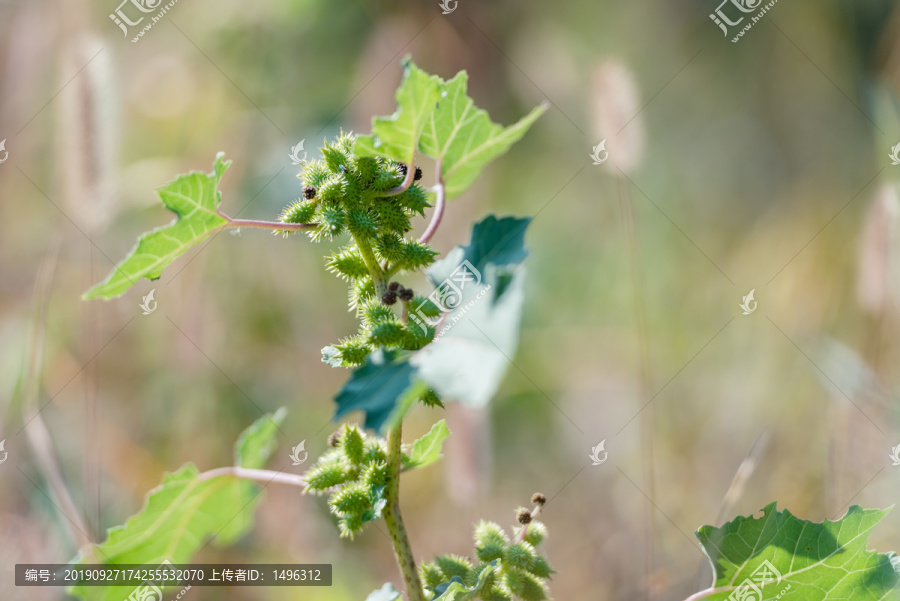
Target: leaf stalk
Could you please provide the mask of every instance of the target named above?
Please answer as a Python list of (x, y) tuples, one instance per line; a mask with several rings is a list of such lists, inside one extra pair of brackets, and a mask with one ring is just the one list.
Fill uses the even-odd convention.
[(445, 188), (444, 183), (441, 177), (441, 164), (439, 160), (436, 163), (436, 168), (438, 175), (436, 184), (434, 188), (436, 195), (435, 205), (431, 220), (426, 230), (420, 238), (419, 243), (426, 243), (430, 241), (440, 225), (445, 207)]

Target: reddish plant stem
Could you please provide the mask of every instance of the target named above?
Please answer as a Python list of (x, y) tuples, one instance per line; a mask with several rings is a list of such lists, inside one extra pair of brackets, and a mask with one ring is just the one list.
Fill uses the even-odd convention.
[[(523, 525), (515, 539), (515, 543), (523, 542), (528, 531), (529, 526), (531, 522)], [(542, 509), (543, 505), (541, 504), (537, 504), (531, 513), (531, 521), (535, 520), (539, 515)]]
[(407, 169), (405, 177), (399, 186), (388, 190), (381, 194), (381, 196), (391, 196), (400, 194), (407, 190), (413, 183), (415, 175), (415, 169), (414, 161), (410, 161), (410, 163), (406, 165)]
[(228, 227), (241, 227), (272, 230), (279, 231), (297, 231), (309, 229), (317, 227), (317, 224), (308, 223), (304, 224), (287, 223), (263, 221), (254, 220), (232, 219), (223, 214), (221, 215), (229, 220)]
[(236, 467), (224, 467), (211, 470), (201, 473), (198, 477), (199, 481), (203, 481), (223, 476), (227, 476), (254, 481), (266, 484), (273, 483), (287, 484), (294, 486), (305, 487), (306, 483), (301, 476), (268, 470)]
[[(426, 230), (419, 239), (419, 243), (427, 243), (433, 236), (440, 225), (445, 207), (445, 190), (443, 182), (439, 178), (435, 187), (436, 195), (436, 200), (433, 214), (430, 222)], [(439, 161), (436, 168), (440, 169)]]

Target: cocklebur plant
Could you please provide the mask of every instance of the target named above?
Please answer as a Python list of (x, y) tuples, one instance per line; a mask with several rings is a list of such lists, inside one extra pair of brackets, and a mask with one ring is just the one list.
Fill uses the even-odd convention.
[[(145, 506), (122, 526), (111, 529), (105, 542), (82, 549), (77, 560), (83, 563), (132, 564), (188, 563), (211, 539), (227, 544), (251, 530), (253, 511), (263, 498), (258, 483), (296, 485), (307, 493), (325, 496), (342, 538), (352, 538), (380, 518), (388, 529), (408, 601), (538, 601), (547, 597), (552, 568), (540, 548), (548, 529), (536, 519), (548, 500), (540, 493), (532, 498), (533, 509), (519, 508), (511, 536), (495, 523), (483, 521), (475, 525), (475, 550), (471, 559), (450, 553), (425, 562), (415, 558), (400, 511), (400, 474), (436, 463), (450, 431), (442, 419), (412, 445), (402, 443), (402, 419), (416, 402), (435, 408), (450, 400), (481, 407), (496, 393), (510, 356), (514, 355), (523, 303), (526, 218), (487, 216), (473, 226), (470, 242), (439, 257), (428, 243), (440, 224), (447, 201), (463, 193), (487, 165), (519, 140), (546, 108), (540, 106), (508, 128), (496, 124), (468, 97), (465, 71), (446, 81), (404, 61), (404, 77), (397, 92), (398, 110), (393, 116), (373, 119), (372, 135), (342, 134), (321, 148), (321, 158), (304, 166), (297, 197), (275, 222), (235, 219), (224, 213), (219, 185), (230, 163), (217, 155), (212, 173), (186, 173), (157, 191), (164, 205), (176, 214), (176, 221), (140, 237), (134, 251), (84, 297), (111, 299), (121, 295), (143, 277), (153, 279), (191, 247), (228, 227), (265, 229), (281, 235), (305, 231), (313, 241), (339, 241), (344, 245), (325, 259), (325, 268), (348, 281), (350, 306), (359, 320), (358, 331), (323, 349), (323, 362), (353, 370), (336, 397), (335, 421), (361, 411), (361, 424), (345, 423), (329, 440), (329, 447), (302, 476), (263, 469), (274, 448), (285, 409), (261, 417), (237, 439), (234, 466), (200, 472), (192, 463), (164, 476), (161, 484), (149, 493)], [(842, 520), (817, 525), (774, 510), (774, 503), (759, 517), (739, 518), (721, 528), (704, 527), (697, 533), (715, 571), (713, 586), (690, 597), (720, 600), (743, 591), (743, 579), (774, 565), (778, 577), (757, 583), (760, 601), (779, 598), (781, 581), (789, 579), (796, 599), (897, 599), (900, 559), (864, 549), (867, 534), (886, 513), (853, 507)], [(78, 585), (69, 591), (83, 600), (122, 601), (134, 587)], [(402, 594), (389, 583), (369, 596), (368, 601), (395, 601)], [(406, 278), (423, 269), (433, 290), (413, 290)], [(414, 220), (430, 212), (429, 222), (417, 240), (410, 237)], [(433, 171), (415, 164), (422, 156), (432, 159)], [(420, 183), (430, 170), (434, 185), (426, 189)]]
[[(530, 219), (489, 216), (474, 226), (471, 243), (454, 249), (439, 261), (428, 243), (441, 222), (446, 202), (466, 191), (486, 165), (518, 141), (547, 107), (539, 107), (510, 127), (497, 126), (466, 94), (467, 78), (463, 71), (448, 82), (424, 72), (406, 59), (403, 80), (397, 92), (398, 110), (392, 117), (373, 119), (373, 135), (342, 134), (319, 149), (322, 157), (303, 166), (298, 198), (284, 209), (276, 222), (235, 219), (224, 214), (219, 184), (230, 164), (220, 153), (210, 174), (191, 172), (159, 190), (161, 201), (178, 216), (173, 223), (141, 236), (135, 249), (104, 281), (87, 292), (85, 297), (111, 299), (124, 293), (141, 277), (157, 279), (165, 267), (194, 245), (227, 227), (259, 228), (286, 235), (305, 231), (313, 242), (338, 241), (343, 245), (325, 259), (325, 268), (349, 283), (349, 304), (359, 320), (358, 331), (323, 349), (323, 362), (355, 370), (337, 397), (336, 419), (360, 409), (365, 415), (361, 425), (345, 424), (330, 440), (331, 446), (301, 478), (267, 472), (261, 466), (274, 446), (273, 435), (284, 412), (261, 418), (239, 441), (235, 467), (200, 473), (191, 465), (168, 477), (151, 494), (145, 508), (99, 546), (82, 552), (82, 562), (102, 555), (107, 562), (187, 562), (207, 538), (229, 539), (249, 528), (248, 512), (228, 504), (217, 505), (210, 487), (233, 486), (236, 498), (254, 493), (252, 480), (302, 485), (305, 492), (326, 495), (342, 537), (353, 538), (369, 522), (383, 518), (390, 533), (409, 599), (417, 601), (432, 597), (428, 590), (445, 588), (444, 599), (476, 598), (475, 589), (459, 590), (460, 582), (431, 582), (433, 589), (423, 587), (399, 510), (400, 472), (421, 468), (439, 460), (442, 441), (451, 433), (443, 420), (410, 446), (402, 443), (402, 419), (415, 401), (440, 408), (442, 397), (482, 404), (495, 392), (505, 368), (504, 354), (514, 351), (523, 298), (524, 235)], [(487, 320), (501, 346), (458, 346), (451, 335), (444, 338), (438, 353), (430, 352), (437, 318), (451, 318), (460, 305), (434, 296), (448, 281), (458, 295), (456, 301), (479, 299), (479, 308), (469, 315)], [(482, 582), (492, 573), (512, 580), (484, 590), (522, 591), (531, 598), (541, 567), (537, 559), (536, 575), (508, 564), (527, 543), (513, 544), (498, 566), (481, 569), (476, 580)], [(191, 538), (176, 538), (161, 529), (160, 514), (189, 522), (201, 510)], [(424, 270), (435, 290), (416, 294), (404, 277)], [(420, 185), (425, 171), (415, 161), (426, 155), (433, 160), (434, 185), (427, 190)], [(418, 239), (411, 237), (413, 221), (431, 209), (430, 221)], [(453, 280), (460, 265), (477, 274), (476, 278)], [(459, 382), (469, 382), (469, 389), (459, 389)]]

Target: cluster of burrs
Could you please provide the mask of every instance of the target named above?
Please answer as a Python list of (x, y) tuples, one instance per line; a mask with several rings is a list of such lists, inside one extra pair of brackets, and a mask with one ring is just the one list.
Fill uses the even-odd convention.
[[(440, 310), (432, 303), (392, 281), (394, 275), (422, 269), (433, 263), (436, 253), (427, 244), (405, 237), (411, 228), (410, 219), (430, 206), (429, 193), (416, 182), (422, 175), (418, 166), (410, 179), (407, 165), (379, 157), (358, 157), (353, 153), (354, 135), (342, 133), (333, 143), (325, 143), (321, 150), (322, 159), (307, 162), (300, 176), (304, 185), (302, 197), (284, 209), (280, 217), (281, 223), (308, 224), (307, 232), (313, 241), (331, 241), (348, 235), (348, 243), (326, 258), (326, 268), (348, 282), (350, 308), (355, 311), (361, 323), (357, 334), (323, 350), (325, 361), (334, 366), (355, 367), (361, 365), (372, 351), (378, 348), (406, 350), (419, 350), (434, 338), (434, 327), (424, 327), (421, 317), (432, 318), (440, 315)], [(414, 322), (409, 321), (410, 312), (415, 310), (420, 318)]]
[(547, 598), (546, 581), (554, 572), (545, 557), (538, 553), (537, 548), (547, 536), (547, 530), (544, 524), (535, 519), (546, 502), (546, 497), (537, 492), (532, 498), (534, 509), (519, 508), (516, 515), (519, 525), (514, 528), (512, 538), (496, 523), (484, 521), (477, 523), (475, 530), (475, 559), (453, 555), (437, 556), (434, 561), (422, 564), (419, 569), (428, 599), (445, 590), (448, 583), (459, 582), (469, 588), (475, 597), (466, 597), (486, 601), (510, 601), (517, 599), (528, 601), (541, 601)]

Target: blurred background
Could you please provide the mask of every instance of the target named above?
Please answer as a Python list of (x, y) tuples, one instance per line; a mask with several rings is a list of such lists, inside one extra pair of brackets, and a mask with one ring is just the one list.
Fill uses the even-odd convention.
[[(287, 456), (302, 439), (314, 458), (332, 431), (333, 396), (349, 374), (320, 363), (320, 349), (354, 330), (343, 284), (322, 269), (327, 247), (254, 230), (216, 236), (174, 263), (157, 282), (143, 281), (116, 301), (83, 303), (79, 296), (128, 252), (138, 234), (171, 221), (153, 191), (186, 170), (209, 171), (218, 150), (234, 161), (223, 182), (223, 210), (234, 217), (271, 219), (301, 191), (289, 153), (301, 139), (312, 158), (322, 139), (346, 130), (368, 133), (371, 116), (393, 113), (402, 56), (447, 79), (463, 68), (470, 73), (470, 96), (498, 122), (508, 125), (545, 100), (551, 108), (510, 152), (489, 166), (477, 184), (451, 205), (433, 244), (441, 253), (468, 240), (471, 224), (489, 213), (531, 215), (528, 293), (520, 347), (490, 408), (414, 409), (405, 432), (410, 441), (445, 415), (453, 432), (444, 462), (404, 477), (404, 514), (417, 557), (472, 552), (470, 524), (483, 517), (511, 527), (515, 509), (538, 490), (551, 498), (543, 517), (551, 532), (543, 550), (558, 571), (550, 588), (555, 599), (679, 600), (708, 585), (712, 574), (692, 532), (776, 502), (804, 519), (837, 519), (852, 504), (887, 508), (899, 497), (900, 472), (889, 456), (900, 440), (898, 417), (900, 257), (896, 168), (888, 155), (899, 142), (900, 13), (889, 0), (798, 0), (779, 2), (735, 44), (710, 19), (716, 0), (525, 3), (462, 1), (446, 16), (436, 2), (181, 1), (135, 43), (111, 20), (116, 0), (0, 1), (0, 134), (9, 157), (0, 166), (0, 428), (8, 458), (0, 467), (0, 598), (41, 601), (66, 598), (60, 589), (13, 587), (13, 563), (66, 562), (87, 539), (96, 541), (135, 512), (164, 473), (192, 460), (203, 470), (230, 464), (235, 436), (263, 412), (286, 406), (285, 436), (269, 467), (300, 473)], [(271, 484), (252, 533), (230, 548), (206, 546), (195, 562), (333, 563), (333, 588), (192, 588), (188, 599), (356, 601), (386, 581), (401, 582), (382, 523), (352, 542), (340, 540), (323, 501)], [(900, 551), (900, 513), (894, 512), (873, 532), (869, 548)], [(596, 166), (588, 155), (604, 138), (610, 159)], [(144, 316), (138, 304), (153, 289), (159, 309)], [(603, 440), (608, 458), (595, 466), (588, 454)], [(757, 309), (747, 316), (738, 305), (752, 289)]]

